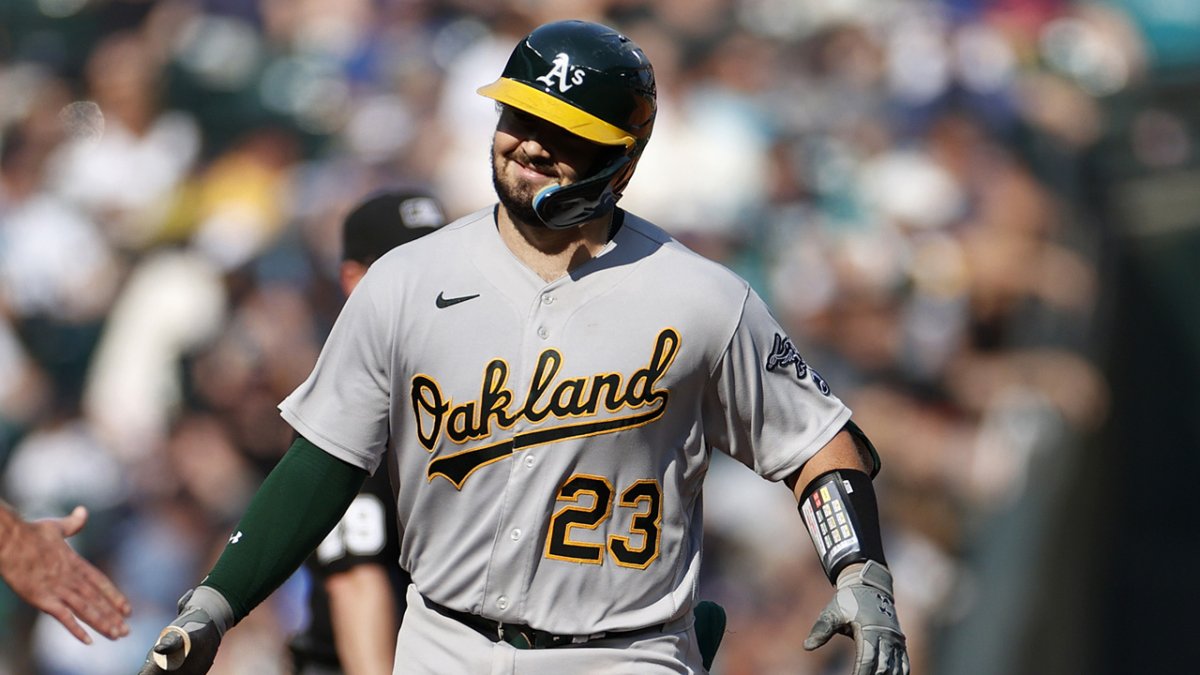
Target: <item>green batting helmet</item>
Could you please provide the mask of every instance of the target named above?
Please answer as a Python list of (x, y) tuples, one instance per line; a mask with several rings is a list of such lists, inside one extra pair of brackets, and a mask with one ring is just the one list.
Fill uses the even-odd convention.
[(627, 37), (607, 26), (585, 21), (571, 20), (543, 24), (520, 41), (511, 55), (499, 80), (478, 89), (478, 93), (547, 121), (585, 139), (618, 150), (613, 158), (581, 181), (567, 186), (549, 186), (537, 194), (533, 205), (540, 218), (550, 227), (566, 229), (609, 212), (615, 205), (649, 139), (656, 112), (656, 88), (652, 66), (641, 49)]

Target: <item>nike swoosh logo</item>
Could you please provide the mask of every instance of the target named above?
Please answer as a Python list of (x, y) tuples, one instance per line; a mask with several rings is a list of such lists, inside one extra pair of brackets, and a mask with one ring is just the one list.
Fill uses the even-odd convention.
[(450, 298), (445, 298), (443, 293), (441, 291), (435, 300), (437, 308), (445, 308), (479, 297), (479, 294)]

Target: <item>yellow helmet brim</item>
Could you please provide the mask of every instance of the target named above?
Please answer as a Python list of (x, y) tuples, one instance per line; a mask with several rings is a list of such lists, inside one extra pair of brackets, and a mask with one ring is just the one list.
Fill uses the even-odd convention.
[(632, 147), (636, 140), (631, 134), (552, 95), (518, 81), (503, 77), (478, 89), (479, 94), (523, 111), (550, 122), (576, 135), (601, 145)]

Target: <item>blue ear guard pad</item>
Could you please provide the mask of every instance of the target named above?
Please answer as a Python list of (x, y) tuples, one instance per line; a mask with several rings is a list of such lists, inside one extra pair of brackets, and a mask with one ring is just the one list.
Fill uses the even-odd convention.
[(577, 225), (605, 214), (614, 208), (617, 200), (613, 192), (612, 178), (633, 160), (623, 154), (595, 175), (582, 181), (565, 186), (551, 185), (540, 190), (533, 199), (533, 208), (541, 220), (551, 229), (563, 229)]

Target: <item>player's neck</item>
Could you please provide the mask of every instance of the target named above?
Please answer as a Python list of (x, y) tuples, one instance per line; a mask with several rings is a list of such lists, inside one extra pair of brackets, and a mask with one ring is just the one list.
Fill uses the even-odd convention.
[(497, 210), (497, 227), (502, 240), (518, 259), (547, 282), (554, 281), (595, 257), (607, 244), (612, 213), (578, 226), (564, 229), (552, 229), (539, 225), (531, 225), (512, 218), (502, 205)]

